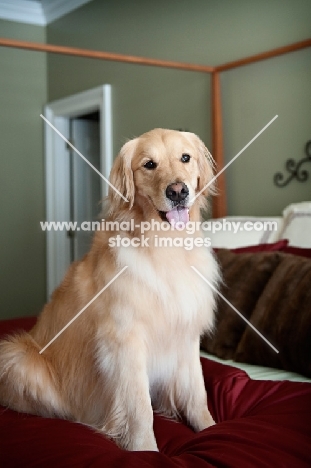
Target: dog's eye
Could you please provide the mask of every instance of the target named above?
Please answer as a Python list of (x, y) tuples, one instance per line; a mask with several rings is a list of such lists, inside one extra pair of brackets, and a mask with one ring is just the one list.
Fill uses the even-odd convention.
[(191, 157), (190, 156), (189, 154), (183, 154), (181, 158), (181, 160), (183, 163), (187, 163), (189, 162)]
[(152, 160), (148, 160), (150, 161), (147, 161), (144, 165), (145, 168), (151, 170), (155, 169), (157, 167), (157, 163), (156, 163)]

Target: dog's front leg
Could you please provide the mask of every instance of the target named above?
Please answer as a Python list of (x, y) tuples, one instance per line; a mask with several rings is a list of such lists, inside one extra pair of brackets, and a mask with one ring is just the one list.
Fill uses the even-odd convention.
[(130, 374), (129, 379), (130, 381), (127, 387), (126, 393), (124, 396), (126, 404), (126, 408), (128, 421), (128, 433), (125, 437), (126, 443), (126, 449), (134, 451), (147, 450), (158, 451), (157, 445), (153, 430), (153, 413), (149, 391), (149, 387), (147, 373), (139, 370), (133, 366), (128, 369)]
[(180, 365), (181, 372), (177, 374), (177, 394), (181, 395), (181, 400), (178, 405), (188, 421), (195, 431), (200, 431), (215, 424), (207, 405), (207, 399), (199, 353), (199, 343), (189, 346), (189, 352), (184, 355), (184, 362)]
[(125, 449), (133, 451), (158, 451), (158, 449), (153, 430), (153, 413), (151, 402), (145, 355), (138, 339), (133, 338), (115, 346), (108, 347), (106, 346), (102, 347), (100, 353), (102, 356), (101, 368), (103, 369), (105, 380), (108, 384), (110, 399), (108, 413), (109, 415), (103, 428), (103, 432), (113, 438), (119, 446)]

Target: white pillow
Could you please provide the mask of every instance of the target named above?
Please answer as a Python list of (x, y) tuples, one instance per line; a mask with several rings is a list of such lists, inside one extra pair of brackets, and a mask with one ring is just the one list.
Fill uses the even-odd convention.
[(299, 203), (290, 205), (283, 211), (284, 221), (283, 227), (280, 234), (280, 238), (289, 240), (289, 245), (298, 247), (307, 248), (311, 248), (311, 202), (303, 202)]
[[(230, 248), (228, 249), (255, 245), (265, 243), (273, 243), (279, 239), (279, 233), (281, 232), (283, 223), (283, 218), (279, 217), (251, 217), (243, 216), (239, 217), (231, 216), (223, 218), (209, 220), (210, 225), (202, 224), (203, 231), (205, 236), (211, 238), (211, 246), (217, 248)], [(205, 227), (209, 227), (209, 229), (204, 229)]]

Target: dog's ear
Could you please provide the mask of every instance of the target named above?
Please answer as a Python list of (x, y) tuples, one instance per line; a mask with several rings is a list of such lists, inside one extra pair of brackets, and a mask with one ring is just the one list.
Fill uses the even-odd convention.
[[(215, 182), (209, 183), (213, 180), (214, 175), (213, 171), (215, 170), (215, 162), (211, 154), (203, 142), (198, 136), (193, 133), (187, 132), (181, 132), (193, 143), (197, 149), (199, 157), (198, 158), (198, 163), (199, 175), (198, 179), (197, 192), (202, 192), (203, 196), (211, 195), (215, 195), (217, 192), (215, 186)], [(208, 185), (206, 189), (205, 187)]]
[[(133, 157), (136, 145), (136, 139), (127, 142), (122, 148), (114, 163), (111, 171), (109, 180), (116, 190), (109, 186), (108, 198), (109, 202), (109, 213), (117, 212), (124, 204), (124, 202), (128, 205), (128, 210), (133, 207), (135, 192), (133, 173), (131, 166), (131, 162)], [(124, 199), (128, 200), (127, 204)]]

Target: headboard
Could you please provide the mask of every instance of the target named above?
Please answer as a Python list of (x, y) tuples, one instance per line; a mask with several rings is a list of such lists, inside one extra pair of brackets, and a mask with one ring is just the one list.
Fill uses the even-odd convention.
[[(177, 69), (212, 74), (212, 153), (219, 173), (224, 167), (223, 135), (222, 124), (221, 97), (221, 90), (220, 77), (221, 73), (232, 69), (300, 50), (306, 48), (311, 47), (311, 39), (309, 39), (238, 60), (220, 65), (216, 67), (156, 59), (151, 58), (118, 54), (101, 51), (92, 50), (22, 41), (4, 38), (0, 38), (0, 46), (58, 54), (76, 56), (101, 60), (114, 61), (133, 64)], [(227, 215), (226, 185), (224, 172), (222, 172), (217, 179), (218, 185), (218, 196), (213, 199), (213, 218), (223, 217)]]

